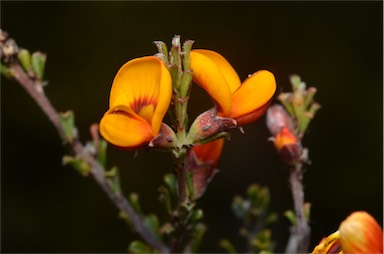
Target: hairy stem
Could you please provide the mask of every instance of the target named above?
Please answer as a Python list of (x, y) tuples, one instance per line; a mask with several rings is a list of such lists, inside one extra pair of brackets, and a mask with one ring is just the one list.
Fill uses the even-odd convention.
[[(158, 240), (152, 231), (149, 230), (144, 224), (141, 218), (134, 210), (125, 197), (113, 190), (107, 182), (104, 175), (105, 170), (91, 154), (87, 151), (79, 140), (75, 138), (71, 143), (71, 148), (74, 153), (88, 163), (91, 167), (90, 173), (94, 179), (107, 195), (119, 210), (127, 214), (133, 225), (135, 231), (150, 245), (162, 253), (169, 253), (169, 249)], [(60, 122), (59, 115), (45, 94), (40, 84), (36, 83), (26, 74), (18, 62), (14, 62), (8, 65), (13, 75), (16, 80), (28, 93), (40, 107), (61, 135), (63, 134), (63, 128)]]
[(309, 245), (310, 239), (310, 229), (308, 225), (304, 210), (304, 192), (303, 185), (301, 180), (302, 168), (302, 163), (298, 161), (290, 170), (290, 176), (289, 178), (294, 205), (294, 207), (296, 218), (296, 224), (291, 228), (291, 232), (285, 252), (288, 253), (307, 253)]

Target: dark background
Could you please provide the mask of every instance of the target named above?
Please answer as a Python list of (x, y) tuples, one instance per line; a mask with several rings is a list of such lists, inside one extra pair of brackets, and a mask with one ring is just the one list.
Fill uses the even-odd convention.
[[(310, 149), (309, 156), (313, 164), (307, 168), (304, 179), (306, 200), (311, 202), (312, 247), (323, 237), (335, 231), (342, 220), (355, 210), (367, 210), (382, 225), (383, 217), (383, 103), (383, 5), (381, 1), (367, 2), (187, 2), (7, 2), (1, 1), (1, 27), (15, 39), (19, 45), (32, 51), (40, 50), (47, 53), (46, 77), (50, 84), (44, 90), (59, 111), (71, 109), (75, 112), (82, 142), (90, 140), (89, 125), (99, 121), (108, 107), (109, 90), (115, 74), (121, 65), (130, 59), (157, 53), (152, 41), (161, 40), (169, 45), (173, 36), (178, 33), (183, 40), (195, 39), (194, 48), (206, 48), (214, 50), (225, 56), (238, 72), (242, 80), (258, 69), (268, 69), (275, 74), (280, 90), (288, 91), (290, 74), (299, 74), (306, 83), (319, 89), (314, 99), (323, 106), (311, 124), (303, 142)], [(1, 252), (124, 252), (134, 236), (117, 216), (117, 211), (105, 195), (91, 179), (82, 177), (70, 167), (62, 166), (61, 160), (66, 151), (53, 127), (38, 107), (17, 83), (1, 79)], [(243, 194), (250, 183), (258, 183), (271, 188), (271, 210), (280, 214), (280, 221), (273, 229), (273, 238), (278, 243), (276, 251), (283, 251), (288, 235), (288, 222), (281, 214), (292, 207), (287, 174), (269, 141), (264, 117), (257, 122), (245, 126), (245, 136), (235, 129), (231, 141), (226, 143), (219, 165), (221, 170), (198, 205), (205, 210), (205, 221), (209, 226), (201, 251), (206, 252), (219, 252), (218, 241), (224, 237), (233, 238), (240, 247), (242, 242), (237, 233), (239, 224), (229, 208), (234, 194)], [(172, 163), (169, 154), (150, 151), (133, 158), (134, 153), (118, 150), (110, 146), (108, 150), (108, 163), (110, 167), (116, 165), (121, 168), (124, 193), (139, 192), (145, 212), (161, 211), (157, 196), (157, 188), (162, 182), (162, 175), (172, 170)], [(213, 105), (207, 96), (196, 86), (192, 90), (191, 118)]]

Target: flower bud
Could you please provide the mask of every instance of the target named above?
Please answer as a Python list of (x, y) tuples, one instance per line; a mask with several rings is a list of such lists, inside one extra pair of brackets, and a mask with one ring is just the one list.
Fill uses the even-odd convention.
[(269, 108), (266, 115), (267, 126), (272, 135), (276, 135), (283, 127), (287, 127), (289, 130), (293, 130), (294, 126), (293, 127), (293, 122), (291, 118), (282, 106), (278, 104), (275, 104)]
[(302, 153), (302, 148), (300, 143), (298, 139), (294, 133), (287, 127), (283, 127), (276, 135), (274, 138), (274, 142), (275, 146), (281, 157), (284, 163), (288, 165), (291, 165), (300, 160)]

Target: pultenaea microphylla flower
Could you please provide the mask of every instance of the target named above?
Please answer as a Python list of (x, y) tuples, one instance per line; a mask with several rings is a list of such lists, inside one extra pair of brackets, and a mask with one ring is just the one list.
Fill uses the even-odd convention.
[[(170, 103), (172, 92), (172, 81), (170, 73), (162, 61), (153, 56), (147, 56), (128, 61), (118, 71), (114, 79), (110, 93), (109, 105), (109, 109), (104, 115), (100, 123), (100, 132), (105, 139), (114, 145), (125, 148), (134, 148), (149, 144), (159, 133), (161, 127), (166, 124), (162, 124), (163, 118), (167, 111)], [(164, 128), (168, 130), (171, 128)]]
[(185, 160), (185, 167), (187, 171), (192, 171), (192, 176), (194, 192), (194, 196), (191, 198), (195, 199), (199, 198), (204, 192), (209, 182), (215, 174), (218, 161), (222, 152), (223, 147), (225, 139), (221, 138), (201, 145), (194, 145), (189, 152)]
[(267, 109), (276, 90), (276, 81), (274, 75), (270, 72), (266, 70), (260, 70), (251, 75), (242, 83), (237, 73), (226, 59), (219, 54), (210, 50), (198, 49), (191, 51), (190, 56), (191, 68), (193, 72), (193, 81), (206, 90), (208, 94), (212, 97), (216, 104), (219, 117), (220, 116), (235, 119), (238, 126), (240, 126), (254, 121), (262, 115)]
[(371, 215), (364, 211), (356, 211), (347, 217), (340, 225), (339, 230), (325, 238), (315, 247), (312, 253), (315, 254), (338, 253), (383, 253), (383, 232), (381, 227)]

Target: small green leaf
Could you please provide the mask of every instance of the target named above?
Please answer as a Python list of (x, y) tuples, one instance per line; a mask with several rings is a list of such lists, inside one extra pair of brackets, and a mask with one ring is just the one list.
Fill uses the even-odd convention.
[(197, 253), (200, 246), (202, 240), (204, 236), (207, 229), (207, 227), (202, 223), (198, 223), (195, 227), (195, 231), (193, 234), (192, 238), (191, 247), (192, 253)]
[(300, 76), (296, 75), (291, 75), (290, 77), (290, 81), (292, 85), (293, 91), (295, 91), (300, 88), (302, 81), (301, 83), (301, 79)]
[(36, 76), (39, 80), (43, 80), (45, 69), (46, 58), (46, 54), (38, 51), (32, 54), (32, 68)]
[(226, 251), (228, 252), (226, 253), (239, 253), (235, 248), (233, 244), (228, 240), (227, 239), (223, 239), (219, 242), (219, 246)]
[(121, 194), (120, 177), (119, 171), (117, 167), (113, 167), (111, 170), (107, 171), (104, 172), (106, 178), (108, 183), (114, 192), (118, 194)]
[(163, 203), (165, 205), (166, 211), (170, 213), (172, 210), (172, 203), (170, 195), (169, 190), (163, 186), (160, 186), (158, 190), (160, 194), (159, 195), (159, 201)]
[(304, 214), (308, 222), (310, 219), (310, 215), (311, 203), (307, 202), (305, 203), (304, 204)]
[(317, 91), (318, 90), (314, 87), (309, 87), (306, 92), (305, 97), (305, 108), (306, 108), (310, 105), (312, 104), (313, 100), (313, 98), (315, 94)]
[(1, 63), (0, 66), (1, 70), (1, 74), (5, 77), (10, 79), (14, 77), (13, 72), (5, 65)]
[(285, 217), (289, 220), (292, 225), (296, 225), (296, 218), (295, 213), (291, 210), (287, 210), (284, 214)]
[(74, 168), (81, 174), (84, 176), (88, 176), (91, 171), (91, 166), (81, 158), (76, 158), (71, 156), (65, 155), (62, 160), (64, 165), (68, 165), (73, 167)]
[(32, 58), (30, 52), (26, 49), (21, 49), (18, 54), (18, 58), (20, 63), (23, 68), (27, 73), (32, 70)]
[(105, 141), (107, 140), (101, 139), (100, 140), (97, 155), (98, 162), (105, 168), (106, 166), (106, 154), (107, 144), (109, 144)]
[(191, 223), (196, 222), (200, 220), (204, 217), (204, 214), (202, 210), (200, 209), (196, 209), (198, 210), (194, 210), (191, 214), (190, 221), (193, 222)]
[(161, 41), (154, 41), (154, 43), (156, 46), (158, 50), (158, 52), (164, 56), (166, 62), (168, 62), (168, 51), (167, 47), (165, 43)]
[(142, 210), (139, 200), (139, 195), (136, 193), (130, 193), (129, 197), (128, 198), (130, 203), (134, 209), (136, 213), (141, 214), (142, 214)]
[(158, 218), (155, 214), (152, 214), (145, 216), (144, 220), (144, 224), (150, 229), (157, 235), (159, 234), (159, 222)]
[(271, 215), (270, 213), (266, 219), (265, 223), (266, 225), (270, 225), (270, 224), (278, 221), (278, 215), (275, 213), (271, 213)]
[(120, 209), (118, 216), (118, 217), (126, 222), (128, 226), (132, 228), (133, 229), (134, 229), (133, 225), (128, 214), (125, 212), (121, 210)]
[(168, 189), (172, 199), (175, 200), (177, 200), (178, 195), (177, 188), (178, 185), (177, 180), (175, 174), (168, 174), (164, 175), (164, 181), (166, 185), (167, 190)]
[(74, 115), (73, 111), (66, 111), (68, 112), (60, 113), (59, 116), (61, 125), (63, 129), (64, 134), (63, 132), (64, 137), (63, 138), (70, 143), (72, 142), (76, 135), (76, 131), (74, 123)]
[(146, 244), (141, 241), (136, 240), (136, 241), (131, 242), (131, 243), (128, 249), (129, 252), (134, 254), (138, 254), (153, 253), (153, 249)]
[(168, 235), (175, 231), (175, 230), (174, 226), (170, 223), (166, 223), (162, 225), (159, 230), (160, 234), (166, 234)]
[(185, 175), (186, 179), (185, 178), (186, 182), (186, 183), (189, 194), (189, 196), (193, 198), (195, 196), (195, 192), (193, 182), (193, 171), (189, 171), (187, 172), (186, 173), (186, 177)]

